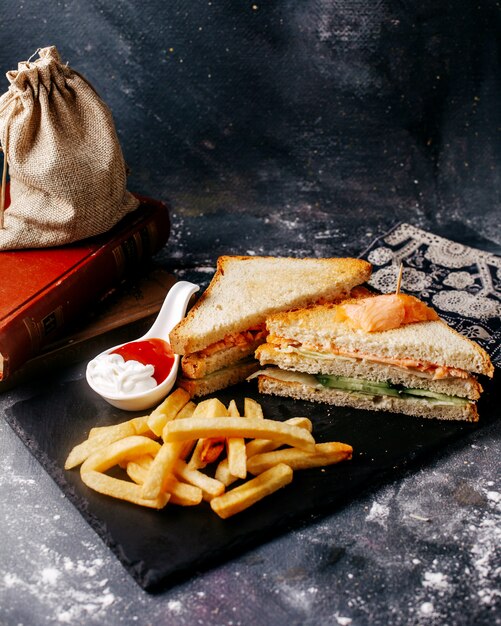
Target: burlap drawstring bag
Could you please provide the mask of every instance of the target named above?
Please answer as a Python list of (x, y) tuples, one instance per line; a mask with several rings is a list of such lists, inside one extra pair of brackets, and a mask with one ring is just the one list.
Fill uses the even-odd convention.
[[(63, 63), (55, 47), (48, 47), (38, 51), (39, 59), (20, 63), (17, 71), (8, 72), (9, 90), (0, 99), (0, 140), (4, 154), (4, 164), (0, 202), (0, 250), (62, 245), (107, 231), (125, 215), (137, 207), (138, 200), (126, 190), (126, 168), (111, 113), (86, 79)], [(7, 163), (9, 168), (11, 204), (4, 213)]]

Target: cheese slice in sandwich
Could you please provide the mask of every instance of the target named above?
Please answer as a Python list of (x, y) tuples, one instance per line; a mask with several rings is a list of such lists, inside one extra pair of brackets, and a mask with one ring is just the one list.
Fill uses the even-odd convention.
[(265, 320), (268, 315), (309, 305), (313, 303), (328, 302), (345, 298), (353, 288), (367, 281), (371, 273), (371, 265), (363, 260), (347, 258), (329, 258), (323, 259), (256, 256), (223, 256), (218, 259), (216, 272), (208, 287), (188, 314), (170, 333), (170, 343), (175, 353), (183, 355), (181, 363), (182, 373), (177, 382), (193, 396), (202, 396), (242, 381), (260, 366), (254, 357), (255, 349), (265, 341), (266, 333)]
[(478, 421), (476, 403), (482, 391), (476, 375), (493, 376), (494, 369), (486, 352), (473, 342), (455, 331), (437, 317), (437, 313), (415, 298), (401, 293), (363, 298), (334, 305), (327, 304), (269, 316), (266, 323), (269, 332), (266, 343), (257, 349), (256, 356), (262, 365), (273, 366), (257, 372), (259, 391), (265, 393), (358, 408), (380, 410), (431, 418)]

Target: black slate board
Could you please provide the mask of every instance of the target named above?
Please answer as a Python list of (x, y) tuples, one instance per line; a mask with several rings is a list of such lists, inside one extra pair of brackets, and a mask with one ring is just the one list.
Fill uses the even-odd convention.
[(481, 420), (479, 424), (457, 423), (420, 419), (398, 415), (332, 407), (306, 402), (259, 395), (254, 383), (245, 383), (216, 394), (225, 403), (234, 397), (242, 410), (244, 396), (253, 397), (263, 405), (265, 416), (281, 420), (294, 416), (309, 416), (314, 424), (314, 434), (318, 442), (334, 440), (350, 443), (354, 448), (353, 460), (327, 468), (297, 472), (292, 484), (246, 511), (227, 520), (218, 519), (206, 502), (196, 507), (167, 506), (163, 511), (154, 511), (105, 497), (90, 490), (81, 482), (78, 469), (64, 472), (64, 461), (71, 448), (85, 438), (90, 428), (126, 420), (133, 416), (108, 405), (89, 390), (83, 376), (83, 365), (80, 379), (62, 383), (40, 382), (30, 399), (18, 402), (7, 411), (7, 421), (78, 509), (142, 587), (151, 592), (173, 585), (196, 573), (233, 557), (251, 547), (336, 509), (361, 491), (396, 476), (409, 467), (415, 467), (444, 450), (446, 445), (491, 422), (496, 418), (500, 395), (495, 382), (489, 383), (479, 405)]

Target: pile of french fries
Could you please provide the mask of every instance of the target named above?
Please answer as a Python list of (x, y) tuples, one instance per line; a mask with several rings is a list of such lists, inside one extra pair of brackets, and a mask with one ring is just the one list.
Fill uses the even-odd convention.
[[(152, 413), (114, 425), (92, 428), (87, 439), (72, 449), (65, 463), (65, 470), (80, 466), (81, 479), (88, 487), (103, 494), (155, 509), (162, 509), (167, 503), (190, 507), (207, 500), (214, 512), (222, 518), (228, 518), (290, 483), (295, 470), (325, 466), (352, 458), (352, 446), (338, 442), (316, 443), (311, 433), (313, 423), (306, 417), (297, 417), (281, 422), (265, 418), (260, 404), (249, 398), (244, 399), (244, 412), (241, 416), (233, 399), (227, 408), (219, 399), (211, 399), (195, 404), (185, 390), (179, 388), (169, 395)], [(105, 473), (119, 465), (126, 473), (123, 479)], [(238, 480), (240, 485), (227, 489)]]

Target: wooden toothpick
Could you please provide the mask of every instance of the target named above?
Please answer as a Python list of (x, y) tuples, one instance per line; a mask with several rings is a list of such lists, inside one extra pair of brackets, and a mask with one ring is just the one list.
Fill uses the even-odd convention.
[(400, 266), (398, 275), (397, 280), (396, 290), (395, 294), (398, 295), (400, 291), (402, 279), (403, 271), (403, 263), (401, 263)]

